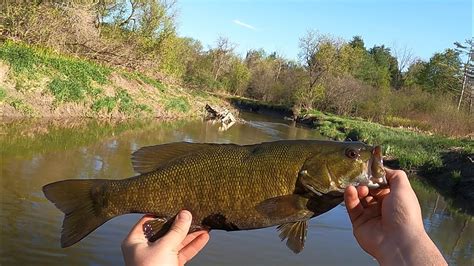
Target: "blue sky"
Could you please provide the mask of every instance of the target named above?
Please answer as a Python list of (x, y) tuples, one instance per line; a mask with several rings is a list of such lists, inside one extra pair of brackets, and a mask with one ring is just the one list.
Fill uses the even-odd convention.
[(297, 59), (299, 38), (303, 36), (309, 28), (347, 40), (356, 35), (362, 36), (367, 48), (377, 44), (384, 44), (390, 47), (394, 46), (410, 48), (415, 56), (427, 60), (432, 54), (453, 46), (453, 41), (462, 41), (472, 37), (473, 22), (472, 17), (474, 10), (471, 0), (314, 0), (228, 0), (178, 0), (178, 32), (180, 36), (192, 37), (201, 41), (205, 47), (213, 46), (218, 36), (225, 36), (237, 45), (237, 51), (241, 54), (252, 48), (263, 48), (268, 52), (276, 51), (290, 59)]

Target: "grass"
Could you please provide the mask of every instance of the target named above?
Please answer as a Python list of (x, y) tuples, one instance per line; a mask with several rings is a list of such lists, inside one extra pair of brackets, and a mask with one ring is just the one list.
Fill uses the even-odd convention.
[(31, 108), (32, 107), (23, 101), (24, 100), (18, 99), (12, 99), (9, 103), (9, 105), (23, 114), (27, 116), (34, 116), (35, 114), (34, 110)]
[(0, 45), (0, 59), (8, 62), (11, 70), (16, 77), (17, 82), (15, 87), (19, 90), (23, 90), (27, 89), (27, 83), (38, 79), (40, 74), (47, 76), (50, 80), (47, 86), (49, 90), (55, 97), (56, 101), (61, 102), (78, 102), (84, 100), (87, 95), (92, 96), (97, 96), (102, 90), (94, 84), (104, 85), (109, 82), (108, 77), (113, 70), (95, 63), (72, 57), (63, 56), (46, 49), (36, 48), (20, 43), (7, 41)]
[(24, 115), (26, 116), (30, 116), (30, 117), (35, 115), (35, 112), (32, 107), (20, 99), (16, 99), (11, 97), (8, 97), (7, 94), (6, 89), (2, 86), (0, 86), (0, 103), (4, 103), (3, 102), (7, 103), (15, 109), (20, 112)]
[(113, 97), (109, 96), (102, 97), (94, 101), (90, 108), (95, 112), (98, 112), (104, 109), (110, 114), (117, 106), (120, 112), (127, 114), (132, 114), (133, 112), (142, 111), (150, 113), (152, 112), (152, 109), (148, 106), (144, 104), (136, 104), (130, 95), (126, 90), (122, 89), (118, 89)]
[(345, 118), (314, 111), (309, 112), (313, 122), (313, 126), (324, 135), (333, 139), (340, 140), (347, 140), (345, 139), (357, 140), (376, 145), (383, 145), (384, 154), (398, 159), (400, 166), (405, 169), (411, 169), (419, 167), (435, 168), (443, 166), (442, 153), (452, 147), (461, 147), (463, 153), (474, 153), (474, 142), (466, 139), (455, 139), (443, 137), (435, 135), (429, 135), (398, 128), (392, 128), (360, 119)]
[(188, 101), (185, 97), (174, 97), (176, 98), (171, 98), (166, 101), (165, 105), (165, 109), (168, 110), (178, 111), (179, 112), (184, 113), (188, 112), (191, 108), (191, 107)]
[(105, 96), (105, 97), (97, 99), (91, 106), (91, 108), (94, 112), (98, 112), (102, 110), (102, 109), (106, 109), (107, 111), (107, 113), (111, 113), (116, 106), (117, 105), (115, 97), (107, 96)]
[[(140, 73), (115, 69), (82, 59), (58, 54), (53, 51), (39, 47), (30, 46), (26, 44), (8, 40), (0, 44), (0, 60), (5, 62), (10, 66), (9, 78), (14, 82), (16, 90), (23, 93), (35, 88), (46, 88), (54, 97), (53, 108), (64, 102), (90, 102), (90, 107), (93, 112), (97, 113), (104, 109), (109, 114), (115, 109), (127, 115), (133, 115), (137, 112), (153, 113), (153, 109), (145, 104), (136, 103), (130, 94), (124, 88), (116, 88), (115, 96), (107, 96), (103, 95), (102, 85), (111, 85), (110, 76), (113, 71), (121, 72), (125, 78), (132, 79), (156, 88), (161, 92), (165, 92), (165, 86), (157, 80)], [(189, 110), (188, 100), (178, 99), (168, 102), (169, 109), (181, 112)], [(31, 114), (31, 108), (19, 100), (14, 100), (10, 105), (25, 114)], [(8, 101), (5, 89), (0, 88), (0, 100)]]
[(430, 125), (427, 123), (419, 121), (406, 118), (399, 117), (393, 116), (387, 116), (387, 117), (383, 119), (383, 124), (388, 126), (395, 127), (416, 128), (423, 131), (428, 131), (432, 129)]
[[(120, 113), (120, 117), (131, 116), (153, 114), (154, 110), (163, 110), (174, 116), (200, 115), (199, 105), (193, 103), (206, 101), (212, 103), (215, 99), (219, 105), (222, 100), (203, 92), (197, 93), (174, 87), (167, 87), (158, 80), (140, 73), (106, 66), (76, 57), (59, 54), (51, 50), (8, 40), (0, 44), (0, 61), (9, 66), (8, 77), (9, 83), (13, 84), (18, 92), (24, 95), (23, 99), (29, 99), (31, 91), (46, 96), (53, 95), (52, 99), (48, 97), (47, 103), (51, 106), (51, 110), (62, 107), (66, 103), (77, 103), (78, 109), (91, 108), (82, 113), (101, 116), (99, 113), (105, 112), (113, 116)], [(119, 83), (113, 78), (112, 73), (120, 74), (124, 79), (136, 81), (130, 85)], [(15, 106), (27, 112), (27, 107), (16, 101)], [(110, 87), (115, 89), (115, 95), (105, 94)], [(128, 86), (139, 86), (138, 90), (128, 90)], [(146, 85), (157, 90), (141, 90)], [(36, 107), (37, 101), (31, 101), (32, 107)], [(142, 95), (138, 96), (133, 91), (140, 91)], [(144, 99), (148, 99), (144, 105)], [(40, 111), (39, 116), (44, 115)]]
[(1, 85), (0, 87), (0, 102), (2, 102), (6, 99), (7, 95), (5, 88), (4, 89)]
[(122, 74), (125, 78), (132, 80), (136, 80), (142, 82), (158, 89), (162, 92), (164, 92), (166, 88), (165, 87), (161, 82), (155, 79), (149, 77), (138, 72), (133, 72), (123, 71)]

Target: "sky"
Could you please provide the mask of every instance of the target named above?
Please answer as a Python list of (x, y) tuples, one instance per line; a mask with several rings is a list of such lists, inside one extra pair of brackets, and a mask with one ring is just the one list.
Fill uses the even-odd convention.
[(206, 48), (215, 46), (215, 42), (219, 36), (225, 37), (238, 46), (235, 51), (244, 56), (247, 50), (263, 48), (268, 54), (275, 51), (289, 59), (297, 59), (299, 39), (309, 30), (313, 30), (349, 41), (355, 35), (362, 36), (367, 48), (377, 45), (385, 44), (386, 46), (410, 49), (416, 57), (427, 61), (435, 52), (441, 52), (447, 48), (453, 48), (453, 42), (466, 40), (473, 37), (473, 25), (472, 15), (474, 11), (472, 0), (272, 0), (178, 0), (177, 7), (178, 15), (177, 20), (178, 34), (183, 37), (191, 37), (200, 41)]

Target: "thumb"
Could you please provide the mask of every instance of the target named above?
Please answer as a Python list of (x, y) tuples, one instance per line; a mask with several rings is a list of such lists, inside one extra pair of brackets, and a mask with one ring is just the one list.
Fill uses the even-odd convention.
[(192, 219), (192, 216), (190, 212), (185, 210), (183, 210), (178, 213), (170, 229), (166, 235), (161, 238), (160, 242), (165, 243), (174, 249), (179, 246), (188, 234)]
[(387, 180), (390, 186), (391, 190), (397, 191), (411, 187), (407, 175), (404, 171), (400, 170), (394, 170), (386, 168), (385, 168)]

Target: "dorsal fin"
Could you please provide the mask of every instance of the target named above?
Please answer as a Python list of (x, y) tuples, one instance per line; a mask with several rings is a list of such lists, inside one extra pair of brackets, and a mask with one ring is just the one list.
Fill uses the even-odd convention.
[(182, 142), (175, 142), (177, 143), (172, 143), (150, 146), (143, 147), (136, 151), (132, 155), (132, 165), (135, 172), (143, 174), (153, 171), (160, 167), (162, 165), (170, 161), (188, 154), (194, 153), (194, 152), (214, 146), (213, 144), (196, 143)]

